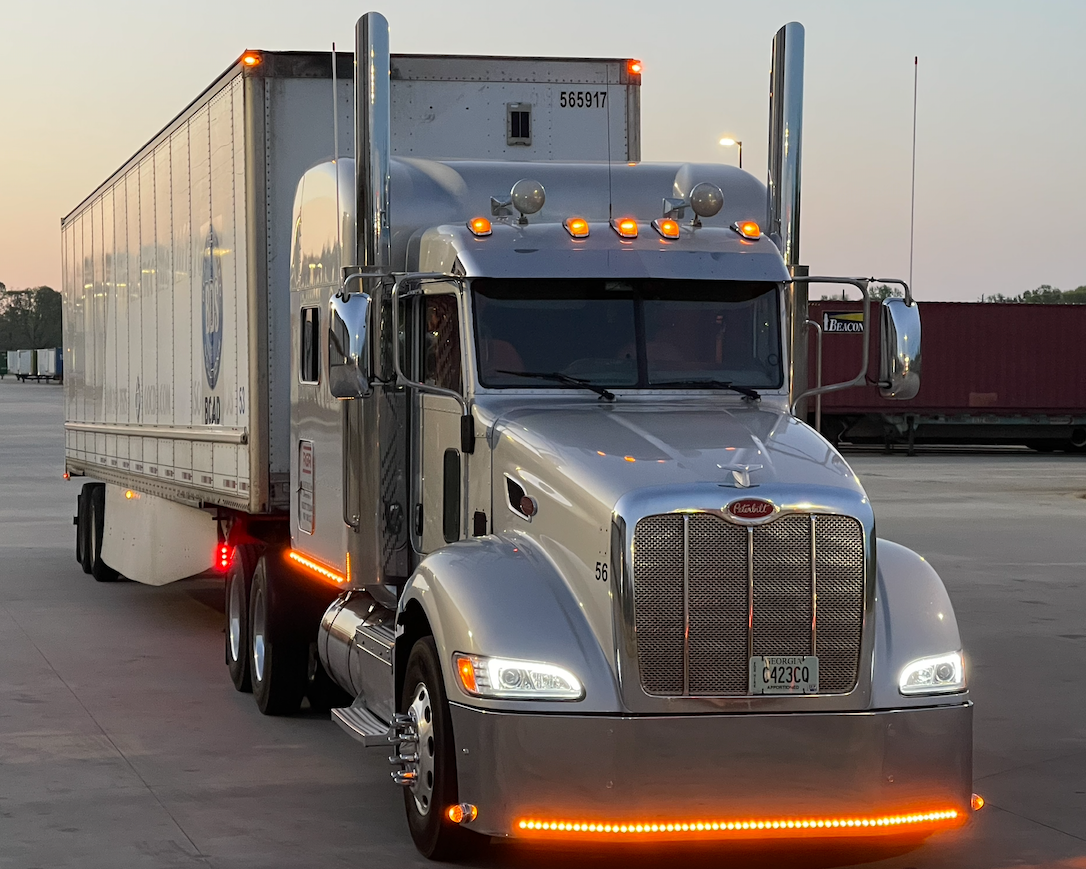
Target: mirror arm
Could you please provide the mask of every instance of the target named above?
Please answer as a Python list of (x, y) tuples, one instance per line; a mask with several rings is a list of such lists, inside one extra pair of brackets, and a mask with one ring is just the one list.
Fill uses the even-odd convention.
[(789, 282), (850, 284), (860, 290), (863, 296), (863, 321), (865, 325), (861, 367), (859, 372), (852, 380), (806, 390), (793, 400), (789, 411), (794, 415), (799, 402), (808, 398), (846, 389), (865, 384), (870, 360), (870, 334), (865, 330), (870, 321), (871, 298), (868, 289), (871, 279), (861, 278), (810, 276), (797, 276)]

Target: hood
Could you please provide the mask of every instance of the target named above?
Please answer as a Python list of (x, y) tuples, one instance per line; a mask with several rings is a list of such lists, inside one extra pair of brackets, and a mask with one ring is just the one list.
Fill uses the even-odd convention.
[(663, 401), (622, 401), (606, 404), (592, 400), (519, 403), (507, 400), (492, 408), (496, 415), (492, 431), (496, 480), (505, 472), (530, 484), (536, 482), (571, 507), (589, 498), (609, 513), (623, 496), (635, 490), (706, 484), (734, 488), (736, 497), (746, 493), (756, 497), (761, 489), (833, 488), (863, 500), (866, 496), (853, 470), (836, 450), (812, 429), (785, 412), (716, 399), (669, 400)]

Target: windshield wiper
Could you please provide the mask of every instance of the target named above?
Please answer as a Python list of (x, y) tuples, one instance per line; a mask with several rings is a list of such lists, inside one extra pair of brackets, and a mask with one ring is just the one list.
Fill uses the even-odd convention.
[(584, 379), (575, 377), (558, 372), (546, 373), (517, 371), (500, 369), (495, 373), (538, 379), (549, 380), (589, 389), (608, 401), (613, 401), (615, 397), (614, 393), (603, 387)]
[(682, 387), (697, 388), (702, 387), (729, 390), (739, 393), (745, 397), (754, 400), (760, 400), (760, 394), (752, 388), (733, 384), (732, 382), (709, 379), (692, 379), (650, 383), (649, 387)]

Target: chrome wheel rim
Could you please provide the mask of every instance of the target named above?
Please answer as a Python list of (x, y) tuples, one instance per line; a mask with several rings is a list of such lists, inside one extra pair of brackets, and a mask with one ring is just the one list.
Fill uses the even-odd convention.
[(252, 628), (253, 636), (253, 677), (259, 681), (263, 681), (265, 658), (265, 604), (263, 594), (259, 589), (254, 589), (253, 622)]
[(242, 639), (241, 634), (241, 583), (235, 578), (230, 584), (229, 605), (229, 644), (231, 659), (236, 662), (240, 657)]
[(418, 742), (417, 747), (416, 778), (410, 787), (417, 811), (424, 816), (431, 811), (433, 799), (435, 767), (435, 745), (433, 720), (434, 714), (428, 689), (424, 683), (419, 683), (416, 687), (408, 713), (411, 717), (417, 734)]

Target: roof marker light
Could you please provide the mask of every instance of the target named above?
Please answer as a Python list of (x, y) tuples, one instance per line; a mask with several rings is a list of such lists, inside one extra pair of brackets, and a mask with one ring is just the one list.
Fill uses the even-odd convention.
[(565, 228), (572, 238), (584, 238), (589, 236), (590, 228), (587, 220), (579, 217), (569, 217), (564, 222)]
[(612, 227), (620, 237), (630, 239), (638, 237), (638, 225), (635, 219), (629, 218), (613, 219), (610, 222)]
[(642, 74), (643, 66), (642, 61), (635, 59), (629, 59), (627, 62), (627, 70), (630, 75), (639, 76)]
[(758, 240), (761, 236), (761, 231), (759, 225), (753, 221), (743, 221), (733, 224), (732, 229), (745, 239), (752, 240)]
[(255, 66), (261, 63), (262, 59), (261, 54), (254, 52), (246, 52), (241, 59), (243, 64), (249, 67)]
[(485, 237), (492, 235), (492, 229), (490, 221), (484, 217), (475, 217), (469, 221), (467, 225), (472, 234), (478, 237)]
[(669, 239), (677, 239), (680, 235), (680, 227), (678, 221), (668, 218), (659, 218), (652, 221), (652, 227), (663, 237)]

